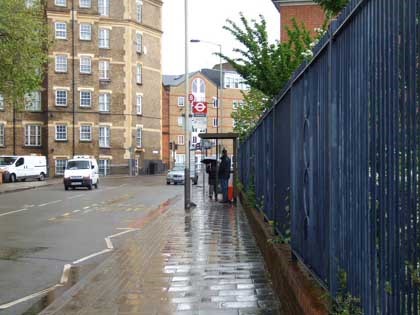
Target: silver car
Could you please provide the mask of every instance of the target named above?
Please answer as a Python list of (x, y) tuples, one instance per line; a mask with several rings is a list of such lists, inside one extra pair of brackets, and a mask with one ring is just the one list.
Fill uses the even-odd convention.
[(177, 184), (184, 184), (185, 181), (184, 168), (183, 166), (176, 166), (171, 170), (169, 171), (167, 175), (166, 180), (167, 185), (171, 184), (172, 183), (176, 185)]

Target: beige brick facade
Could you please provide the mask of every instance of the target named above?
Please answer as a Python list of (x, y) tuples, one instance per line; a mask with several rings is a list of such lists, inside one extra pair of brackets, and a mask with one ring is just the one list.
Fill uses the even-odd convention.
[[(162, 1), (156, 0), (90, 0), (91, 7), (81, 8), (79, 0), (49, 0), (46, 15), (55, 40), (48, 54), (49, 60), (41, 111), (37, 113), (22, 112), (16, 115), (16, 154), (40, 153), (48, 156), (50, 177), (56, 175), (55, 161), (80, 154), (94, 155), (98, 160), (107, 160), (103, 163), (111, 173), (127, 173), (130, 157), (137, 160), (140, 171), (147, 172), (150, 162), (161, 165), (162, 157), (161, 50), (161, 37), (162, 33), (161, 18)], [(5, 103), (5, 109), (0, 114), (0, 123), (5, 122), (5, 145), (0, 148), (0, 154), (13, 154), (13, 113), (10, 106)], [(41, 145), (34, 147), (25, 147), (23, 126), (37, 121), (42, 127)], [(57, 140), (56, 127), (66, 129), (67, 136), (62, 135)], [(142, 129), (141, 144), (137, 131), (138, 127)], [(63, 60), (68, 66), (58, 67)], [(138, 15), (138, 2), (142, 13)], [(103, 136), (100, 144), (100, 129)], [(142, 68), (138, 77), (138, 66)], [(99, 6), (99, 1), (106, 6)], [(74, 4), (74, 15), (71, 9)], [(138, 41), (140, 35), (143, 42)]]
[[(242, 103), (244, 98), (243, 93), (247, 91), (234, 86), (226, 87), (227, 82), (226, 77), (233, 76), (239, 78), (238, 74), (232, 71), (224, 72), (224, 76), (225, 88), (223, 89), (221, 107), (214, 106), (214, 101), (218, 95), (218, 81), (219, 71), (208, 69), (203, 70), (192, 74), (189, 79), (190, 90), (197, 98), (203, 95), (198, 95), (193, 92), (193, 81), (198, 79), (203, 81), (205, 86), (204, 100), (208, 103), (207, 118), (207, 125), (206, 132), (211, 133), (225, 133), (233, 131), (233, 120), (231, 116), (232, 112)], [(178, 80), (166, 75), (163, 79), (166, 91), (163, 106), (169, 108), (169, 140), (165, 145), (169, 147), (169, 142), (174, 142), (178, 144), (176, 152), (173, 151), (169, 152), (170, 156), (171, 166), (176, 162), (181, 162), (185, 153), (186, 145), (180, 143), (184, 134), (184, 128), (179, 122), (183, 120), (185, 107), (177, 105), (179, 98), (185, 97), (185, 81), (183, 76)], [(233, 152), (232, 141), (224, 140), (226, 141), (219, 141), (219, 147), (227, 149), (230, 156)], [(207, 156), (215, 156), (216, 152), (215, 148), (207, 150)], [(197, 150), (196, 154), (199, 158), (205, 156), (205, 150)], [(219, 118), (219, 128), (215, 127), (213, 121)], [(191, 134), (199, 140), (198, 135), (198, 131)]]

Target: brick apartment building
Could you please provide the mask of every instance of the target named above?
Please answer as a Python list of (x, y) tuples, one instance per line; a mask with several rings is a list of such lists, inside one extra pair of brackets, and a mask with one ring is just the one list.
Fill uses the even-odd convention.
[[(239, 74), (228, 67), (224, 65), (223, 78), (223, 88), (221, 101), (221, 105), (218, 109), (218, 97), (220, 94), (219, 86), (220, 78), (220, 72), (217, 65), (212, 69), (205, 69), (189, 74), (190, 91), (198, 101), (206, 101), (208, 105), (207, 116), (207, 124), (201, 128), (195, 128), (192, 133), (191, 145), (195, 147), (200, 143), (198, 147), (201, 148), (201, 141), (198, 135), (203, 132), (216, 133), (224, 133), (233, 131), (234, 122), (230, 114), (243, 104), (243, 91), (248, 91), (248, 86), (244, 84)], [(186, 103), (185, 96), (185, 75), (176, 76), (164, 75), (163, 80), (164, 89), (163, 96), (163, 112), (166, 112), (169, 123), (166, 123), (169, 127), (166, 133), (163, 133), (163, 146), (167, 148), (163, 157), (164, 163), (171, 167), (175, 162), (184, 164), (185, 158), (184, 123), (184, 112)], [(196, 150), (196, 160), (199, 161), (207, 152), (207, 156), (215, 156), (216, 152), (215, 146), (211, 149), (206, 150)], [(233, 149), (231, 141), (219, 141), (219, 148), (226, 148), (231, 156)], [(169, 142), (177, 143), (177, 150), (169, 150)], [(165, 117), (163, 123), (165, 126)]]
[(278, 10), (280, 14), (280, 28), (281, 36), (280, 41), (286, 41), (288, 37), (286, 30), (286, 26), (290, 26), (292, 23), (292, 18), (295, 18), (299, 24), (303, 22), (305, 26), (313, 35), (315, 34), (314, 29), (321, 27), (325, 19), (325, 15), (324, 12), (320, 6), (312, 1), (304, 0), (272, 0), (272, 1)]
[(149, 171), (151, 165), (159, 167), (162, 159), (161, 62), (161, 17), (162, 1), (155, 0), (48, 0), (46, 16), (54, 37), (54, 42), (48, 53), (49, 59), (47, 73), (43, 90), (30, 95), (22, 110), (15, 112), (15, 120), (13, 120), (13, 109), (0, 98), (0, 154), (39, 154), (46, 155), (48, 159), (50, 176), (62, 175), (65, 161), (75, 155), (94, 155), (98, 160), (102, 175), (121, 173), (128, 173), (129, 161), (140, 171)]

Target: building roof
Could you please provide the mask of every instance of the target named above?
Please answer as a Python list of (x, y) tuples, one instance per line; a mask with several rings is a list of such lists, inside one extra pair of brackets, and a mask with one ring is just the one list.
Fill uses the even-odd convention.
[[(198, 73), (200, 73), (205, 76), (208, 80), (212, 82), (217, 86), (219, 86), (220, 78), (220, 73), (219, 69), (209, 69), (205, 68), (195, 72), (190, 73), (189, 76), (190, 78)], [(185, 74), (181, 74), (183, 75), (163, 75), (162, 81), (164, 86), (177, 86), (183, 83), (185, 79)], [(228, 67), (227, 68), (223, 68), (223, 73), (230, 73), (235, 72), (236, 74), (236, 71), (230, 69), (233, 69)], [(224, 63), (222, 66), (224, 67)]]
[(280, 12), (280, 6), (286, 5), (290, 5), (307, 4), (315, 4), (313, 1), (309, 0), (272, 0), (273, 3)]
[[(183, 83), (185, 79), (185, 74), (181, 74), (183, 75), (163, 75), (162, 80), (163, 85), (166, 86), (177, 86)], [(191, 77), (195, 75), (198, 71), (193, 72), (189, 73), (189, 77)]]

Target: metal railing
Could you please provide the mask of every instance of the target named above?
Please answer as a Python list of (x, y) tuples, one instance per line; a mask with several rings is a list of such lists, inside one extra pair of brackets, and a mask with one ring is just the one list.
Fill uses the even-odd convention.
[(274, 101), (272, 109), (262, 118), (253, 134), (240, 145), (239, 154), (240, 179), (247, 191), (255, 191), (257, 203), (268, 221), (273, 221), (276, 229), (286, 240), (290, 234), (292, 250), (334, 296), (340, 288), (339, 273), (346, 273), (349, 293), (361, 299), (364, 314), (420, 314), (419, 290), (420, 280), (420, 14), (420, 0), (353, 0), (332, 25), (327, 34), (315, 48), (313, 59), (301, 66), (284, 89)]

